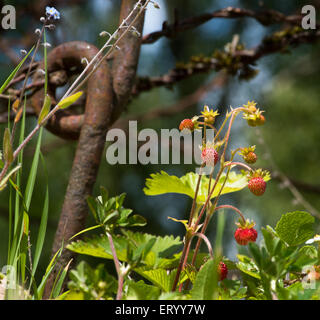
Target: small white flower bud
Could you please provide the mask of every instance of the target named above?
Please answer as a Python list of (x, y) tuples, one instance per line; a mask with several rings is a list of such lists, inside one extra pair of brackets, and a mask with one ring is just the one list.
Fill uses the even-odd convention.
[(41, 34), (41, 30), (40, 29), (36, 29), (35, 32), (35, 34), (40, 35)]
[(51, 44), (47, 42), (41, 44), (45, 47), (51, 47)]
[(49, 24), (51, 25), (46, 25), (46, 29), (47, 28), (50, 30), (55, 30), (55, 25), (53, 24)]
[(27, 53), (28, 52), (24, 49), (21, 49), (20, 52), (22, 55), (26, 55)]
[(45, 22), (46, 21), (45, 17), (41, 17), (40, 20), (41, 22)]
[(47, 74), (44, 72), (46, 71), (42, 69), (38, 69), (37, 72), (43, 75)]
[(88, 65), (89, 63), (87, 59), (88, 58), (83, 57), (81, 60), (81, 64), (84, 64)]
[(101, 31), (103, 32), (100, 32), (99, 36), (102, 37), (104, 37), (108, 35), (110, 38), (112, 36), (109, 32), (105, 31)]

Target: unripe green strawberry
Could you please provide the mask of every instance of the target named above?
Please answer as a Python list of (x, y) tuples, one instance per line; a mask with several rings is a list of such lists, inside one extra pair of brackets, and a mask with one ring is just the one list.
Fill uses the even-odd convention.
[(210, 125), (211, 123), (211, 125), (214, 124), (215, 120), (215, 117), (211, 116), (207, 116), (209, 117), (204, 117), (204, 121), (205, 123)]
[(202, 150), (202, 152), (201, 157), (202, 161), (206, 163), (206, 165), (213, 166), (217, 165), (216, 164), (219, 160), (219, 155), (215, 149), (211, 147), (207, 147)]
[(228, 272), (228, 268), (227, 268), (226, 264), (221, 261), (219, 264), (219, 271), (218, 269), (219, 275), (219, 281), (220, 281), (224, 280), (227, 276)]
[(245, 228), (239, 227), (235, 232), (234, 236), (235, 238), (235, 239), (239, 245), (246, 245), (250, 242), (255, 242), (257, 238), (258, 233), (257, 232), (254, 228)]
[(257, 121), (254, 119), (247, 119), (247, 122), (249, 126), (253, 127), (257, 126)]
[(179, 130), (182, 131), (184, 129), (188, 129), (192, 131), (193, 131), (194, 127), (194, 124), (192, 120), (190, 119), (185, 119), (183, 120), (182, 120), (179, 126)]
[(248, 183), (248, 187), (251, 192), (257, 196), (259, 196), (263, 195), (266, 189), (266, 183), (263, 178), (258, 176), (259, 177), (254, 177), (250, 179)]
[(252, 147), (241, 148), (241, 151), (239, 153), (243, 158), (246, 163), (252, 164), (256, 162), (257, 158), (257, 156), (255, 152), (255, 146), (250, 146)]

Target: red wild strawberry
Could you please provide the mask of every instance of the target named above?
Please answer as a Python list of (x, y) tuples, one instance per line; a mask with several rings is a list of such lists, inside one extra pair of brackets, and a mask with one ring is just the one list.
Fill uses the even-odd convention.
[(226, 264), (221, 261), (219, 264), (219, 281), (220, 281), (224, 280), (227, 276), (228, 272), (228, 268), (227, 268)]
[(250, 242), (255, 242), (257, 238), (258, 234), (256, 230), (253, 228), (245, 228), (239, 227), (235, 232), (234, 236), (235, 238), (235, 239), (239, 245), (247, 245), (249, 241)]
[(217, 165), (216, 164), (219, 160), (219, 155), (215, 149), (213, 148), (207, 147), (208, 148), (204, 148), (202, 151), (201, 157), (202, 161), (206, 163), (206, 165), (213, 166)]
[(248, 187), (251, 192), (257, 196), (259, 196), (263, 195), (266, 189), (266, 183), (263, 178), (258, 176), (259, 177), (254, 177), (250, 179), (248, 183)]
[(188, 129), (192, 131), (194, 128), (194, 124), (192, 120), (190, 119), (186, 119), (182, 120), (179, 126), (179, 130), (182, 131), (184, 129)]

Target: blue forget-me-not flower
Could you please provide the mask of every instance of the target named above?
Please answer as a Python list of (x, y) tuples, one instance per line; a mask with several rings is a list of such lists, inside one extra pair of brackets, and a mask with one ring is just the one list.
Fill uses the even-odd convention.
[(60, 19), (60, 12), (56, 9), (53, 7), (51, 7), (47, 6), (46, 9), (46, 14), (49, 18), (50, 19), (52, 18), (56, 20)]

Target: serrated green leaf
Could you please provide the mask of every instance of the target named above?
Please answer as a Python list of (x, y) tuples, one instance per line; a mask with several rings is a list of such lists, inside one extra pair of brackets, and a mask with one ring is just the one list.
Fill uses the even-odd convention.
[(317, 249), (313, 246), (309, 245), (305, 246), (304, 246), (299, 249), (298, 257), (294, 264), (294, 265), (299, 267), (300, 268), (305, 267), (303, 266), (315, 264), (318, 260), (318, 253)]
[(313, 216), (307, 212), (301, 211), (297, 211), (293, 212), (290, 212), (283, 215), (277, 224), (275, 229), (280, 238), (284, 241), (291, 246), (295, 246), (303, 243), (307, 240), (313, 237), (314, 233), (313, 226), (315, 220)]
[(74, 103), (82, 96), (83, 92), (81, 91), (80, 91), (64, 99), (58, 103), (59, 108), (61, 109), (65, 109), (67, 108)]
[(125, 238), (138, 245), (142, 245), (142, 244), (150, 241), (150, 239), (155, 238), (156, 240), (154, 244), (148, 254), (144, 257), (143, 261), (147, 267), (160, 268), (164, 268), (173, 261), (177, 260), (172, 256), (177, 250), (181, 248), (182, 243), (179, 237), (174, 238), (173, 236), (157, 237), (156, 236), (144, 233), (135, 232), (128, 231), (126, 230), (122, 232), (127, 236)]
[(48, 114), (50, 110), (51, 104), (51, 99), (49, 95), (47, 94), (45, 97), (43, 105), (38, 118), (38, 124), (41, 124), (43, 120)]
[(152, 285), (145, 284), (144, 281), (141, 280), (137, 282), (131, 280), (126, 282), (128, 286), (128, 292), (126, 296), (127, 300), (157, 300), (160, 294), (160, 290), (159, 288)]
[(161, 269), (146, 270), (140, 269), (136, 269), (135, 271), (146, 279), (153, 283), (154, 284), (159, 287), (165, 292), (170, 292), (172, 288), (176, 273), (176, 270), (169, 272), (167, 270)]
[(252, 277), (257, 279), (261, 279), (260, 274), (259, 276), (259, 271), (256, 265), (252, 259), (246, 256), (242, 255), (237, 255), (239, 261), (237, 264), (237, 268), (244, 273)]
[[(127, 261), (128, 255), (128, 249), (127, 245), (129, 240), (130, 244), (134, 250), (154, 239), (156, 240), (149, 252), (144, 256), (142, 262), (146, 268), (164, 268), (177, 262), (178, 258), (173, 255), (181, 246), (182, 243), (179, 237), (175, 238), (171, 236), (159, 237), (144, 233), (124, 231), (124, 236), (117, 236), (113, 238), (114, 243), (118, 259), (121, 261)], [(94, 237), (90, 239), (80, 240), (73, 242), (67, 246), (68, 249), (77, 253), (108, 259), (113, 259), (109, 242), (106, 236), (102, 236), (98, 237)]]
[[(179, 178), (173, 175), (168, 175), (166, 172), (162, 171), (159, 173), (151, 174), (151, 178), (146, 178), (146, 186), (143, 190), (146, 195), (157, 195), (169, 193), (174, 193), (183, 194), (188, 196), (194, 198), (196, 188), (199, 175), (191, 172)], [(241, 190), (247, 186), (247, 179), (245, 173), (237, 173), (233, 172), (230, 172), (226, 183), (221, 194), (225, 194)], [(197, 198), (197, 203), (204, 203), (208, 194), (209, 178), (203, 175), (201, 181)], [(222, 174), (213, 193), (211, 199), (217, 196), (226, 177), (226, 175)], [(210, 185), (213, 185), (215, 181), (213, 179)]]
[(212, 300), (214, 292), (216, 285), (217, 279), (215, 279), (217, 276), (217, 272), (214, 272), (215, 265), (215, 261), (212, 259), (205, 263), (201, 269), (198, 273), (191, 291), (191, 295), (192, 299), (199, 300)]

